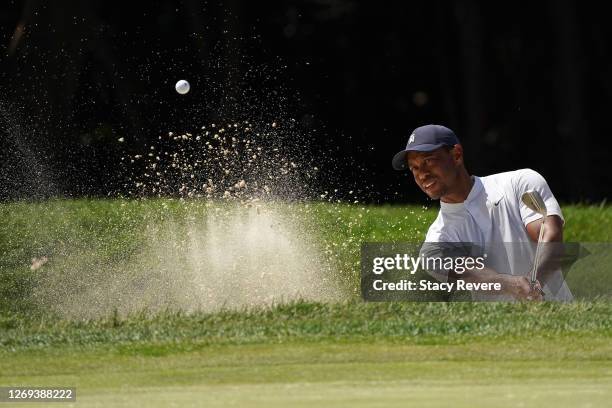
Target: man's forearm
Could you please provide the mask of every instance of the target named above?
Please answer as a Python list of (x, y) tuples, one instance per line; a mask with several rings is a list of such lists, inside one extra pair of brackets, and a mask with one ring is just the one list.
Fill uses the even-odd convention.
[(551, 215), (546, 218), (545, 224), (543, 218), (531, 223), (526, 226), (528, 234), (531, 240), (537, 242), (539, 236), (540, 228), (544, 228), (540, 245), (541, 245), (538, 263), (537, 279), (544, 285), (556, 270), (558, 270), (561, 264), (561, 259), (564, 253), (563, 240), (563, 221), (558, 215)]
[(547, 242), (541, 244), (540, 257), (538, 264), (537, 278), (544, 286), (555, 272), (560, 269), (564, 252), (564, 247), (562, 242)]
[(482, 269), (473, 269), (467, 270), (461, 274), (454, 272), (450, 272), (449, 278), (456, 280), (460, 279), (469, 282), (477, 283), (479, 282), (502, 283), (503, 278), (501, 274), (494, 270), (486, 267)]

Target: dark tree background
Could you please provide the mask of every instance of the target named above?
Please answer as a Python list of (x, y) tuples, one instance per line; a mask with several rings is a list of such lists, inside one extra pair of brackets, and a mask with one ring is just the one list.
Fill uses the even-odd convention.
[[(1, 196), (102, 195), (120, 190), (125, 175), (117, 165), (124, 148), (135, 150), (164, 132), (184, 130), (224, 115), (240, 115), (236, 109), (221, 106), (241, 106), (242, 88), (260, 96), (244, 102), (268, 106), (270, 118), (279, 110), (295, 119), (310, 137), (311, 154), (334, 166), (334, 183), (360, 184), (366, 199), (378, 202), (423, 199), (405, 175), (390, 170), (390, 158), (404, 146), (412, 128), (427, 123), (442, 123), (454, 129), (464, 144), (471, 173), (481, 175), (527, 167), (535, 168), (546, 177), (559, 198), (565, 201), (599, 201), (609, 196), (612, 179), (609, 169), (612, 60), (609, 54), (612, 30), (602, 6), (570, 0), (500, 3), (468, 1), (388, 2), (337, 0), (243, 1), (206, 2), (193, 0), (137, 2), (16, 0), (2, 2), (0, 18), (2, 54), (0, 69)], [(190, 80), (193, 90), (183, 98), (172, 87), (181, 77)], [(283, 96), (266, 97), (271, 82)], [(131, 138), (128, 147), (115, 143), (121, 135)]]

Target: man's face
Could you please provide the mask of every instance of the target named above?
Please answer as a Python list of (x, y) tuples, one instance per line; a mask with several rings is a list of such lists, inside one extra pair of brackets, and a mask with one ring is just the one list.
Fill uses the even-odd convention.
[(449, 193), (454, 183), (458, 178), (460, 166), (462, 166), (462, 154), (460, 146), (456, 146), (450, 150), (443, 147), (430, 152), (420, 152), (412, 151), (408, 153), (407, 158), (408, 168), (412, 173), (417, 184), (423, 192), (433, 199), (439, 199)]

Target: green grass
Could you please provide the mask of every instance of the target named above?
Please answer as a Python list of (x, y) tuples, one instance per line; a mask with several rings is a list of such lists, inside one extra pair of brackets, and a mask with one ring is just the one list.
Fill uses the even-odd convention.
[[(300, 225), (315, 237), (336, 269), (335, 278), (350, 299), (337, 303), (294, 302), (263, 308), (186, 313), (175, 310), (103, 315), (92, 319), (66, 319), (42, 306), (33, 295), (47, 273), (66, 273), (74, 282), (73, 295), (85, 288), (96, 275), (77, 275), (82, 267), (115, 276), (118, 266), (135, 262), (151, 240), (146, 228), (172, 222), (179, 238), (211, 209), (200, 202), (181, 202), (174, 200), (53, 200), (35, 203), (0, 203), (0, 220), (0, 385), (77, 386), (78, 406), (303, 406), (509, 406), (606, 406), (612, 397), (612, 303), (605, 299), (567, 304), (447, 303), (364, 303), (358, 300), (359, 246), (364, 241), (420, 241), (437, 211), (416, 206), (367, 206), (323, 203), (278, 205), (279, 211), (302, 220)], [(564, 206), (566, 241), (610, 242), (612, 237), (612, 207)], [(609, 272), (597, 270), (599, 278), (574, 282), (588, 294), (609, 290)], [(35, 272), (29, 269), (31, 257), (49, 256), (51, 262)], [(585, 258), (583, 268), (596, 269), (606, 258)]]
[(606, 404), (612, 394), (612, 304), (605, 302), (562, 304), (383, 303), (313, 304), (299, 302), (265, 309), (216, 313), (138, 315), (124, 318), (117, 316), (86, 322), (53, 319), (4, 317), (0, 324), (0, 385), (19, 385), (72, 386), (77, 388), (78, 406), (131, 406), (138, 404), (155, 407), (176, 404), (182, 406), (310, 406), (315, 403), (324, 406), (447, 406), (450, 400), (453, 406), (598, 406)]
[(334, 342), (211, 346), (191, 351), (161, 355), (150, 354), (141, 350), (102, 352), (91, 351), (19, 354), (4, 360), (0, 383), (24, 384), (69, 385), (77, 387), (77, 406), (133, 406), (137, 404), (148, 406), (273, 406), (412, 406), (427, 407), (452, 405), (460, 407), (515, 406), (541, 407), (556, 406), (606, 406), (611, 395), (610, 345), (598, 339), (587, 339), (570, 345), (545, 339), (532, 339), (521, 341), (494, 341), (469, 343), (455, 346), (415, 345), (407, 341), (400, 343), (354, 343)]
[[(0, 203), (0, 246), (2, 279), (0, 283), (0, 310), (32, 313), (37, 306), (44, 311), (48, 308), (32, 298), (36, 284), (45, 284), (44, 277), (53, 274), (62, 275), (74, 285), (100, 277), (77, 275), (82, 270), (103, 270), (109, 277), (124, 273), (122, 268), (131, 263), (138, 263), (142, 270), (154, 270), (156, 266), (153, 259), (145, 266), (141, 256), (150, 244), (150, 228), (172, 223), (177, 239), (187, 236), (189, 226), (197, 223), (213, 210), (200, 201), (156, 200), (83, 200), (53, 200), (33, 203), (25, 202)], [(321, 203), (305, 204), (276, 204), (277, 211), (298, 222), (319, 242), (321, 251), (333, 266), (333, 277), (349, 297), (357, 297), (359, 292), (359, 252), (361, 243), (368, 241), (407, 241), (418, 242), (423, 239), (428, 226), (436, 216), (437, 209), (417, 206), (369, 206)], [(565, 241), (612, 242), (612, 207), (563, 206), (566, 219)], [(607, 271), (598, 270), (597, 274), (576, 279), (572, 276), (577, 287), (584, 288), (584, 297), (598, 295), (600, 287), (592, 284), (608, 277)], [(32, 257), (48, 256), (52, 262), (38, 271), (30, 271), (29, 267)], [(251, 210), (238, 206), (225, 204), (225, 208), (239, 213)], [(163, 244), (163, 238), (157, 237)]]
[(11, 352), (59, 347), (84, 348), (93, 347), (139, 347), (158, 347), (161, 353), (166, 347), (179, 350), (216, 344), (282, 343), (296, 340), (313, 342), (338, 340), (347, 341), (405, 341), (409, 339), (411, 344), (447, 344), (462, 343), (483, 338), (488, 339), (522, 337), (575, 335), (586, 336), (609, 336), (612, 332), (612, 303), (603, 301), (566, 304), (546, 303), (542, 304), (478, 303), (372, 303), (354, 302), (331, 304), (297, 302), (250, 310), (184, 314), (176, 313), (141, 314), (124, 317), (113, 315), (106, 318), (87, 321), (72, 321), (54, 317), (26, 317), (10, 314), (0, 315), (0, 347)]

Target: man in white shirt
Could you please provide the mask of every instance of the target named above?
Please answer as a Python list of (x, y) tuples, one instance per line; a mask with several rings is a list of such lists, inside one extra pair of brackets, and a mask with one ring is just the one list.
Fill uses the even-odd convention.
[(490, 255), (486, 269), (466, 271), (459, 276), (451, 271), (445, 276), (435, 276), (439, 279), (461, 279), (467, 282), (498, 282), (502, 284), (502, 293), (494, 299), (539, 300), (543, 298), (569, 301), (572, 297), (559, 270), (546, 272), (546, 276), (538, 275), (538, 283), (532, 287), (528, 278), (543, 217), (526, 206), (521, 199), (522, 194), (530, 190), (538, 191), (547, 206), (547, 217), (542, 242), (550, 243), (563, 241), (563, 216), (559, 205), (543, 177), (533, 170), (525, 169), (482, 177), (470, 176), (464, 164), (463, 148), (453, 131), (441, 125), (425, 125), (414, 130), (405, 149), (395, 155), (392, 164), (396, 170), (410, 170), (418, 186), (431, 198), (440, 200), (440, 212), (426, 234), (426, 243), (470, 243)]

